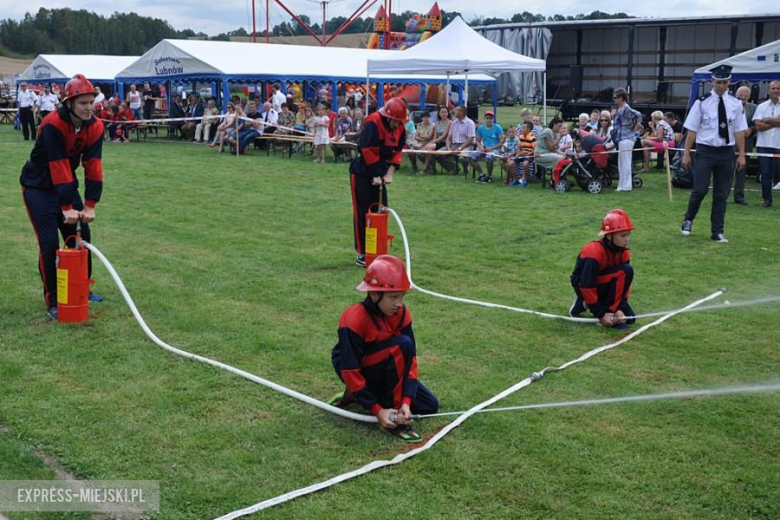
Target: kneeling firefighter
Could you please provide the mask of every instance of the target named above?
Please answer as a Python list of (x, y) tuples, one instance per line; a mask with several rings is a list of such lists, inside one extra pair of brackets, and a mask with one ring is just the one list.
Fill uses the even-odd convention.
[(575, 299), (569, 314), (575, 317), (588, 310), (597, 318), (602, 325), (622, 329), (635, 322), (633, 318), (625, 319), (635, 315), (628, 302), (634, 272), (630, 262), (630, 253), (628, 249), (631, 232), (634, 227), (625, 211), (621, 209), (613, 209), (603, 218), (599, 235), (603, 239), (590, 242), (583, 247), (577, 258), (574, 270), (571, 276), (571, 283), (575, 292)]
[(363, 302), (351, 305), (342, 313), (338, 327), (338, 342), (332, 350), (332, 366), (347, 388), (329, 400), (332, 405), (341, 407), (356, 401), (376, 417), (380, 426), (406, 442), (419, 442), (423, 439), (411, 426), (413, 414), (435, 414), (439, 405), (436, 396), (418, 380), (417, 349), (412, 326), (412, 318), (408, 308), (403, 303), (404, 295), (412, 288), (402, 260), (390, 255), (380, 255), (367, 267), (363, 281), (356, 289), (368, 293)]

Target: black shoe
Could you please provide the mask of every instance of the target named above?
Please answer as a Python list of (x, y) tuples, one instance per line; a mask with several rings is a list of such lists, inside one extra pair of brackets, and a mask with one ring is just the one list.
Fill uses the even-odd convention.
[(480, 174), (477, 179), (476, 182), (481, 183), (487, 183), (487, 176), (484, 174)]
[(56, 306), (51, 306), (47, 308), (46, 312), (49, 317), (56, 321), (58, 318), (58, 311)]
[(585, 307), (584, 300), (580, 297), (575, 295), (574, 301), (569, 311), (569, 316), (573, 317), (577, 317), (588, 309)]
[(691, 233), (692, 225), (692, 221), (688, 220), (684, 220), (681, 226), (681, 234), (684, 236), (689, 236)]
[(770, 201), (765, 199), (762, 203), (761, 207), (763, 208), (767, 208), (772, 206), (772, 201)]
[(744, 199), (742, 200), (735, 200), (734, 203), (739, 205), (748, 206), (748, 204)]
[(421, 435), (414, 430), (411, 426), (407, 425), (400, 425), (395, 428), (391, 430), (385, 430), (390, 434), (402, 440), (407, 443), (420, 443), (423, 439)]
[(358, 254), (355, 261), (356, 265), (360, 267), (365, 267), (366, 265), (365, 259), (365, 255), (363, 254)]

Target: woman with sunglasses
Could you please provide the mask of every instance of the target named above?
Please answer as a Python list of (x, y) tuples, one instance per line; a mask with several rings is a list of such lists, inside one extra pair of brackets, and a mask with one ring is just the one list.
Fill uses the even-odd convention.
[[(612, 120), (610, 112), (605, 110), (601, 112), (598, 123), (598, 129), (596, 130), (596, 134), (604, 143), (606, 146), (608, 141), (611, 141), (612, 125)], [(614, 145), (606, 147), (610, 148), (614, 147)]]
[(224, 117), (224, 121), (217, 128), (217, 130), (214, 134), (213, 140), (209, 143), (209, 147), (212, 148), (216, 146), (218, 141), (220, 146), (220, 153), (224, 151), (224, 142), (226, 131), (233, 126), (235, 122), (236, 112), (234, 103), (230, 102), (227, 106), (227, 113)]

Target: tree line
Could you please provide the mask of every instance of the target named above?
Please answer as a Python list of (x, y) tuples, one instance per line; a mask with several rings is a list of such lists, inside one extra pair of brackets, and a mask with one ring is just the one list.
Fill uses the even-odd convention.
[[(15, 53), (28, 55), (53, 54), (141, 55), (163, 39), (182, 39), (194, 37), (213, 40), (229, 40), (233, 37), (246, 37), (252, 35), (243, 28), (212, 36), (189, 29), (177, 30), (164, 20), (141, 16), (135, 13), (115, 13), (108, 17), (84, 10), (42, 8), (33, 16), (28, 12), (22, 20), (7, 19), (0, 21), (0, 54), (3, 47)], [(528, 12), (518, 13), (507, 19), (476, 17), (469, 21), (471, 26), (505, 23), (535, 23), (549, 21), (580, 20), (614, 18), (629, 18), (625, 13), (611, 14), (595, 11), (588, 15), (580, 14), (572, 16), (556, 15), (549, 17)], [(275, 25), (270, 32), (272, 36), (300, 36), (309, 34), (300, 23), (292, 19)], [(372, 16), (359, 19), (343, 31), (347, 34), (368, 33), (372, 31), (374, 21)], [(405, 31), (406, 22), (416, 13), (410, 11), (391, 15), (391, 26), (393, 31)], [(336, 16), (326, 22), (326, 32), (331, 35), (346, 21), (346, 17)], [(316, 23), (312, 24), (309, 17), (301, 14), (300, 19), (318, 34), (322, 34), (322, 26)], [(442, 11), (443, 27), (460, 14), (454, 11)], [(266, 36), (264, 30), (257, 33), (258, 38)]]

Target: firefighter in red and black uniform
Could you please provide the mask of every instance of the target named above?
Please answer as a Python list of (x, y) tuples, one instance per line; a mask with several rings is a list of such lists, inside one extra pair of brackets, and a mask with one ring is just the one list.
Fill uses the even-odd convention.
[[(59, 247), (58, 231), (65, 240), (77, 234), (77, 223), (81, 220), (81, 237), (90, 242), (90, 224), (95, 218), (95, 206), (102, 196), (103, 174), (101, 161), (104, 126), (92, 113), (95, 90), (91, 83), (82, 75), (76, 75), (65, 86), (62, 105), (56, 112), (52, 112), (42, 121), (30, 158), (23, 167), (20, 179), (25, 205), (37, 238), (39, 247), (38, 267), (43, 283), (43, 291), (48, 314), (56, 320), (57, 304), (56, 252)], [(85, 174), (85, 197), (83, 202), (78, 190), (78, 181), (75, 172), (80, 162), (83, 166)], [(103, 301), (98, 294), (90, 293), (89, 301)], [(67, 245), (71, 248), (75, 246), (72, 239)], [(91, 276), (91, 256), (88, 268)]]
[(350, 306), (342, 314), (338, 328), (339, 341), (332, 350), (332, 365), (346, 386), (346, 390), (337, 394), (328, 402), (335, 406), (343, 406), (355, 401), (376, 416), (379, 425), (406, 442), (419, 442), (423, 439), (409, 425), (414, 421), (410, 415), (436, 413), (439, 400), (418, 379), (416, 348), (410, 312), (403, 302), (403, 297), (411, 286), (402, 261), (392, 255), (381, 255), (374, 260), (366, 270), (364, 280), (356, 289), (369, 292), (364, 301)]
[(630, 253), (628, 249), (631, 231), (634, 227), (623, 209), (614, 209), (603, 218), (599, 236), (604, 238), (587, 243), (578, 256), (574, 270), (571, 276), (571, 283), (576, 294), (574, 303), (570, 311), (571, 316), (578, 316), (589, 309), (602, 325), (622, 329), (635, 322), (631, 317), (635, 315), (628, 302), (633, 275), (633, 269), (630, 263)]
[(353, 220), (355, 247), (357, 254), (356, 265), (365, 266), (365, 216), (372, 204), (380, 202), (387, 206), (387, 192), (381, 187), (391, 183), (396, 169), (400, 167), (402, 159), (402, 151), (406, 140), (404, 125), (407, 119), (407, 105), (402, 98), (393, 98), (377, 111), (365, 118), (363, 129), (359, 143), (357, 156), (350, 165), (350, 174), (353, 208)]

